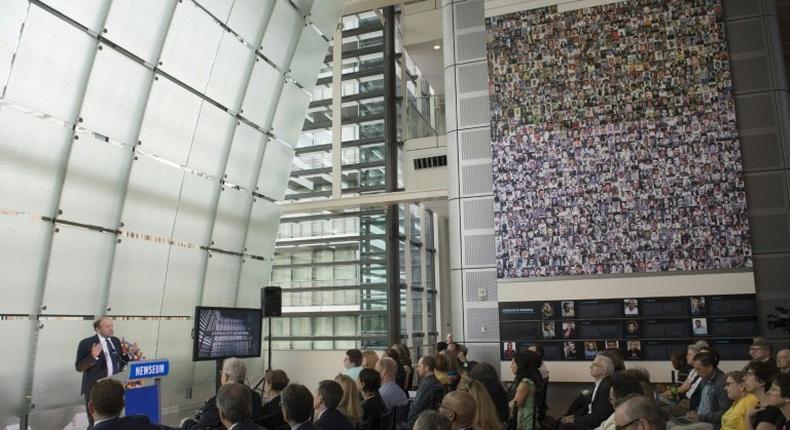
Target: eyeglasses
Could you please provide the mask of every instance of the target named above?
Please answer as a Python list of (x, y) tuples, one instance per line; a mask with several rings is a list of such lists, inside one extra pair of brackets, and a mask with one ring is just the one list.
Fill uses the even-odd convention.
[(640, 417), (632, 420), (623, 425), (615, 425), (615, 429), (618, 430), (622, 430), (634, 424), (643, 419), (643, 418)]

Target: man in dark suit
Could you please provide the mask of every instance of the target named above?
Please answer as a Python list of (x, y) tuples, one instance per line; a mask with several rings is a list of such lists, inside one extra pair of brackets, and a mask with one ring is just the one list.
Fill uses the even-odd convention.
[[(94, 321), (93, 326), (96, 334), (80, 341), (77, 350), (75, 365), (75, 369), (82, 374), (81, 394), (85, 397), (86, 409), (91, 397), (91, 390), (98, 380), (120, 372), (130, 360), (129, 356), (122, 351), (120, 339), (114, 337), (113, 322), (109, 317), (100, 317)], [(88, 409), (89, 427), (93, 425), (93, 419)]]
[(408, 427), (412, 428), (419, 414), (426, 410), (436, 410), (442, 400), (444, 394), (442, 385), (434, 375), (434, 371), (436, 367), (436, 359), (431, 356), (423, 356), (417, 363), (416, 370), (420, 378), (422, 379), (416, 394), (415, 399), (409, 408), (408, 423)]
[(284, 418), (292, 430), (316, 430), (311, 421), (313, 413), (313, 397), (309, 390), (303, 385), (292, 383), (285, 387), (281, 393), (281, 402)]
[(262, 428), (251, 421), (252, 407), (252, 390), (242, 384), (230, 382), (221, 386), (217, 393), (216, 400), (220, 420), (226, 429), (231, 430), (262, 430)]
[(169, 427), (155, 425), (151, 423), (147, 416), (142, 415), (126, 417), (119, 417), (124, 407), (124, 386), (119, 382), (114, 380), (106, 379), (93, 384), (90, 394), (90, 400), (88, 404), (89, 413), (94, 422), (93, 427), (94, 430), (146, 430), (169, 429)]
[(314, 403), (314, 408), (318, 413), (318, 418), (316, 419), (315, 426), (317, 430), (353, 430), (354, 428), (349, 418), (336, 408), (341, 402), (343, 395), (343, 390), (340, 384), (331, 380), (323, 380), (319, 384)]
[[(216, 395), (206, 401), (197, 419), (188, 418), (181, 421), (181, 429), (188, 430), (221, 427), (221, 422), (217, 405)], [(243, 384), (246, 378), (246, 366), (243, 361), (237, 358), (229, 358), (224, 360), (220, 380), (222, 385), (234, 383)], [(259, 420), (263, 415), (262, 400), (261, 395), (247, 387), (251, 392), (251, 414), (253, 420)]]
[(561, 418), (558, 422), (558, 430), (590, 430), (596, 428), (614, 412), (613, 407), (609, 399), (609, 394), (611, 386), (610, 379), (614, 372), (614, 362), (610, 357), (599, 353), (593, 361), (590, 367), (590, 373), (595, 381), (595, 385), (590, 396), (585, 398), (585, 402), (573, 411), (569, 410), (567, 415)]

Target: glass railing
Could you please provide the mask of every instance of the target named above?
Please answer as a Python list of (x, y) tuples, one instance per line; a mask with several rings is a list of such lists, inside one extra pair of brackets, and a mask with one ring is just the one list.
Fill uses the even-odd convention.
[(444, 99), (440, 96), (430, 96), (417, 98), (410, 97), (403, 120), (403, 129), (405, 133), (405, 139), (411, 139), (441, 135), (445, 133)]

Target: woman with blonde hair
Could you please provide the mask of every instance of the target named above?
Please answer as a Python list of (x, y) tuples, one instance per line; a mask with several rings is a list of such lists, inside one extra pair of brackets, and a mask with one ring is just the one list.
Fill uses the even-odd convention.
[(485, 386), (479, 381), (472, 380), (464, 386), (464, 390), (469, 392), (475, 400), (476, 410), (474, 422), (475, 428), (482, 430), (499, 430), (503, 428), (503, 423), (499, 421), (498, 412)]
[(361, 423), (362, 411), (360, 400), (360, 394), (355, 380), (353, 380), (349, 375), (338, 374), (335, 379), (336, 382), (340, 384), (343, 390), (343, 396), (340, 403), (337, 408), (339, 410), (349, 419), (354, 426), (355, 426)]
[(368, 369), (374, 369), (375, 371), (375, 366), (379, 359), (378, 355), (375, 351), (367, 350), (362, 352), (363, 359), (362, 360), (362, 367)]

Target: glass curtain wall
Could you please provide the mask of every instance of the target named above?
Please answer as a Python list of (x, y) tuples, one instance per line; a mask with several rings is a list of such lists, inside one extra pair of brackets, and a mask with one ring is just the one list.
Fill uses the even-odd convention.
[[(378, 349), (388, 346), (387, 253), (387, 211), (383, 208), (356, 208), (337, 213), (323, 212), (285, 215), (281, 220), (270, 284), (283, 287), (283, 317), (273, 320), (273, 349), (347, 349), (352, 347)], [(384, 101), (384, 21), (379, 9), (343, 17), (342, 58), (336, 62), (332, 46), (327, 53), (297, 145), (285, 199), (292, 201), (332, 199), (333, 177), (340, 178), (340, 192), (343, 197), (385, 192), (386, 170), (385, 110), (388, 103), (400, 110), (402, 97)], [(401, 250), (401, 335), (404, 342), (417, 345), (433, 332), (435, 337), (435, 311), (435, 291), (432, 272), (433, 262), (433, 246), (420, 234), (432, 217), (417, 204), (400, 211), (398, 236)], [(333, 141), (339, 138), (332, 131), (340, 130), (340, 165), (334, 166)], [(403, 158), (401, 117), (397, 116), (399, 159)], [(394, 74), (399, 95), (404, 81), (398, 65)], [(333, 110), (333, 94), (340, 88), (340, 112)], [(406, 242), (416, 252), (410, 252), (408, 265), (402, 260)], [(404, 54), (396, 40), (396, 65)], [(410, 219), (419, 225), (412, 228), (408, 223)], [(414, 217), (404, 217), (405, 212), (414, 213)], [(396, 28), (396, 39), (400, 38), (400, 30)], [(397, 180), (402, 188), (402, 174)], [(400, 172), (402, 162), (396, 164)], [(340, 175), (332, 175), (338, 168)]]

